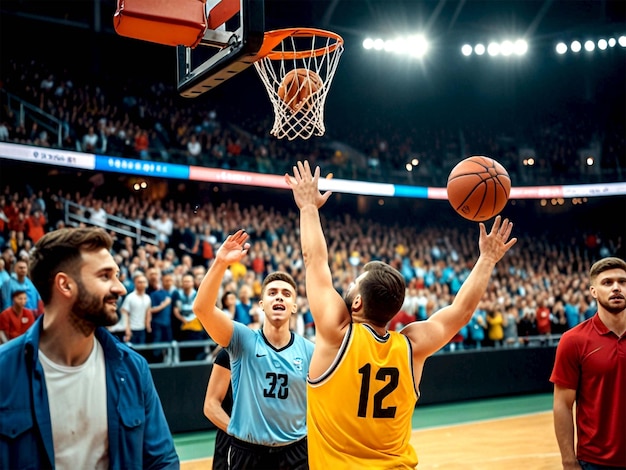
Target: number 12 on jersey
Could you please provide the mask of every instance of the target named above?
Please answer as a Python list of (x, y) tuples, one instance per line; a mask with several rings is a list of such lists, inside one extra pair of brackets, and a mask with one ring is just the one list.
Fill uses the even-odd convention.
[[(383, 367), (376, 371), (374, 380), (387, 383), (380, 390), (373, 395), (373, 418), (394, 418), (396, 413), (396, 407), (392, 406), (385, 408), (383, 406), (383, 400), (397, 388), (399, 381), (399, 372), (397, 368), (389, 367)], [(372, 364), (367, 364), (358, 370), (361, 375), (361, 382), (359, 403), (358, 410), (358, 416), (363, 418), (367, 417), (367, 411), (370, 398), (370, 386), (372, 378)]]

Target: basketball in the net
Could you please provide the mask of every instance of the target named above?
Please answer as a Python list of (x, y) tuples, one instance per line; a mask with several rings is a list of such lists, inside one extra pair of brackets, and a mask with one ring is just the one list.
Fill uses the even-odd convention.
[(311, 96), (322, 88), (323, 84), (321, 77), (314, 71), (303, 68), (296, 68), (287, 73), (281, 82), (277, 91), (278, 97), (285, 102), (292, 112), (296, 113), (304, 107), (309, 108), (312, 106)]
[(499, 214), (504, 208), (509, 198), (511, 187), (510, 177), (506, 169), (499, 163), (493, 159), (485, 156), (471, 156), (458, 163), (449, 174), (447, 185), (448, 200), (456, 212), (466, 219), (479, 222), (487, 220)]

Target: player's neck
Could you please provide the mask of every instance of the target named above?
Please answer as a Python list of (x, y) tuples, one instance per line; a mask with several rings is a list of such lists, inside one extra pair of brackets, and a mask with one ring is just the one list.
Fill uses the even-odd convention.
[(603, 310), (599, 310), (598, 313), (603, 324), (611, 331), (621, 338), (626, 332), (626, 310), (622, 310), (621, 312), (616, 314), (612, 314), (608, 312)]
[(385, 336), (388, 330), (386, 326), (382, 327), (375, 325), (369, 321), (366, 320), (362, 318), (354, 317), (353, 318), (353, 323), (367, 324), (368, 326), (374, 330), (377, 334), (381, 336)]

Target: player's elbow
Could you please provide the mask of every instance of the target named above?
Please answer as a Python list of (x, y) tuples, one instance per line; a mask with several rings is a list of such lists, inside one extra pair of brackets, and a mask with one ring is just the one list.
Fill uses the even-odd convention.
[(215, 423), (216, 415), (216, 410), (218, 407), (221, 408), (221, 404), (217, 403), (215, 399), (207, 399), (204, 403), (203, 410), (205, 417), (211, 421), (211, 422)]

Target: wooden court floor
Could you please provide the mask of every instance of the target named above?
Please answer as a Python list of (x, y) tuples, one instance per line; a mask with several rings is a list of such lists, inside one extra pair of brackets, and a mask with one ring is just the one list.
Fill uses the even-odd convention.
[[(478, 422), (444, 426), (413, 431), (412, 444), (417, 450), (419, 461), (418, 470), (533, 470), (553, 470), (560, 469), (560, 456), (553, 431), (553, 423), (551, 411), (521, 416), (489, 420)], [(211, 468), (211, 458), (181, 462), (181, 470), (206, 470)]]

